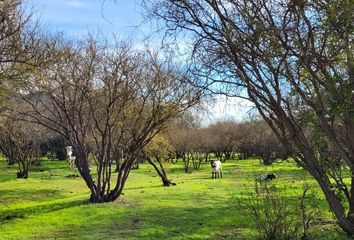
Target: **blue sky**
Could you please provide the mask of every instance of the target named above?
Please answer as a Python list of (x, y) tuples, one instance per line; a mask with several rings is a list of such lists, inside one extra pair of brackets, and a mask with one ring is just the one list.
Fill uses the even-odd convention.
[(79, 36), (83, 36), (89, 32), (97, 32), (99, 31), (105, 35), (110, 35), (115, 34), (120, 37), (129, 37), (129, 40), (140, 41), (150, 32), (148, 28), (140, 26), (143, 20), (140, 7), (135, 0), (49, 0), (27, 0), (28, 7), (33, 6), (36, 12), (35, 16), (40, 19), (41, 23), (47, 31), (54, 31), (64, 32), (70, 35)]
[[(155, 30), (148, 24), (141, 25), (143, 21), (142, 10), (138, 4), (138, 0), (47, 0), (27, 0), (27, 8), (34, 7), (35, 17), (38, 18), (45, 31), (62, 32), (72, 36), (81, 37), (85, 36), (89, 32), (94, 33), (101, 32), (103, 36), (112, 37), (114, 33), (117, 37), (131, 41), (135, 45), (143, 45), (142, 40)], [(224, 96), (217, 96), (214, 102), (206, 106), (209, 110), (209, 112), (201, 115), (203, 125), (222, 119), (234, 119), (240, 121), (247, 118), (247, 112), (252, 104), (245, 100), (237, 98), (227, 98)]]

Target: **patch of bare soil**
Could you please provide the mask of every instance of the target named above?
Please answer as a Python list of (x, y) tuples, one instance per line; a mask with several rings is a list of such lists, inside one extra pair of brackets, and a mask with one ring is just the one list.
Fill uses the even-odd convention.
[(121, 196), (114, 202), (118, 204), (118, 205), (131, 206), (137, 206), (141, 205), (141, 202), (137, 200), (135, 200), (122, 196)]

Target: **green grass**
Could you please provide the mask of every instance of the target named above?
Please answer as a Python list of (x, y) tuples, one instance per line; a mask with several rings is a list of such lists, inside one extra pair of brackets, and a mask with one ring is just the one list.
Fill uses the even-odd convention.
[[(256, 239), (258, 235), (254, 225), (250, 219), (232, 203), (231, 198), (240, 196), (246, 191), (253, 191), (255, 177), (262, 173), (275, 171), (278, 177), (277, 184), (287, 196), (297, 196), (301, 191), (302, 185), (305, 179), (313, 188), (318, 189), (316, 183), (307, 176), (301, 169), (290, 163), (283, 163), (268, 167), (260, 165), (258, 160), (234, 160), (223, 163), (223, 179), (211, 179), (209, 163), (203, 163), (199, 171), (195, 171), (191, 174), (185, 174), (181, 163), (175, 164), (165, 164), (169, 177), (178, 185), (169, 187), (161, 187), (161, 181), (151, 166), (143, 163), (138, 170), (132, 170), (122, 196), (116, 202), (101, 204), (88, 204), (89, 191), (81, 178), (68, 178), (67, 174), (77, 174), (70, 170), (66, 162), (52, 161), (42, 161), (41, 166), (31, 167), (28, 180), (16, 179), (16, 166), (8, 167), (4, 159), (0, 159), (0, 239)], [(323, 197), (320, 193), (322, 214), (322, 223), (317, 225), (313, 231), (314, 239), (350, 239), (338, 229)]]

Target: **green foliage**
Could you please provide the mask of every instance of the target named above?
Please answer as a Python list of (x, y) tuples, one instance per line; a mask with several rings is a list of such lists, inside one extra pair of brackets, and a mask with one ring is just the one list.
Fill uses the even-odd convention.
[(153, 158), (156, 157), (163, 159), (168, 159), (171, 152), (175, 151), (174, 148), (173, 148), (165, 137), (165, 136), (161, 134), (156, 134), (153, 139), (145, 146), (144, 150), (145, 152), (148, 156)]
[(309, 231), (312, 226), (314, 223), (319, 217), (321, 213), (319, 208), (319, 204), (320, 202), (317, 196), (317, 195), (316, 191), (311, 190), (310, 186), (305, 182), (302, 193), (299, 197), (300, 202), (298, 207), (301, 214), (302, 240), (311, 239), (309, 235)]

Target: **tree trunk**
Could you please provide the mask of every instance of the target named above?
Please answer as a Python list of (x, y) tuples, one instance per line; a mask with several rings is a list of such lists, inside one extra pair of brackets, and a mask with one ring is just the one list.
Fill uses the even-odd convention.
[(20, 179), (27, 179), (28, 177), (28, 169), (19, 169), (17, 173), (17, 178)]
[(22, 159), (23, 160), (18, 160), (18, 165), (17, 178), (23, 179), (27, 179), (28, 177), (28, 171), (29, 163), (27, 161)]
[(120, 161), (117, 157), (115, 160), (115, 172), (119, 172), (120, 165)]
[[(354, 221), (352, 221), (351, 217), (346, 217), (344, 208), (340, 200), (334, 193), (331, 189), (331, 187), (328, 182), (323, 180), (318, 174), (313, 175), (319, 184), (329, 204), (330, 208), (333, 212), (336, 217), (338, 223), (341, 228), (347, 233), (353, 236), (354, 234)], [(349, 212), (350, 216), (353, 216), (350, 214)]]
[(9, 166), (11, 166), (15, 164), (15, 163), (14, 159), (9, 157), (8, 160), (8, 162), (7, 162)]
[(224, 154), (225, 155), (224, 162), (227, 160), (231, 160), (231, 158), (232, 152), (230, 151), (225, 151)]
[[(296, 136), (295, 139), (295, 143), (302, 148), (302, 152), (304, 157), (303, 161), (299, 162), (298, 161), (299, 165), (304, 167), (313, 176), (320, 186), (326, 198), (330, 208), (335, 216), (339, 226), (347, 233), (353, 236), (354, 234), (354, 221), (348, 217), (353, 215), (349, 211), (348, 216), (347, 217), (345, 213), (345, 209), (343, 204), (339, 198), (332, 189), (330, 180), (329, 179), (325, 172), (321, 167), (317, 161), (316, 157), (311, 149), (307, 148), (306, 145), (300, 145), (298, 141), (305, 143), (306, 141), (301, 139)], [(354, 199), (348, 199), (349, 206), (352, 206)], [(352, 187), (351, 192), (354, 191)]]
[(272, 165), (273, 162), (271, 157), (270, 154), (265, 154), (262, 156), (261, 157), (263, 164), (267, 166)]
[(164, 186), (176, 185), (176, 184), (171, 182), (167, 177), (167, 175), (162, 164), (160, 159), (157, 156), (156, 159), (159, 164), (160, 168), (148, 157), (146, 157), (147, 162), (154, 167), (154, 168), (158, 174), (160, 176)]

